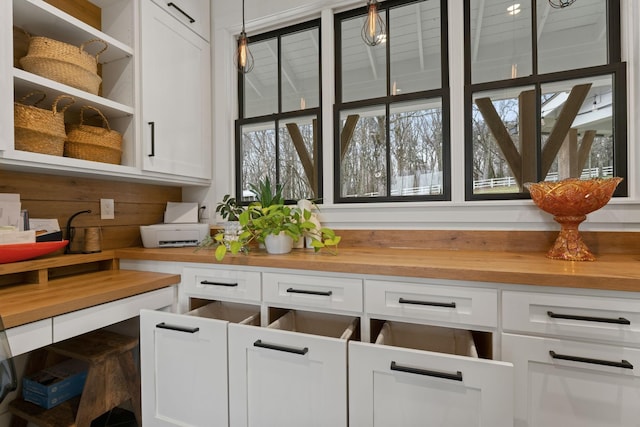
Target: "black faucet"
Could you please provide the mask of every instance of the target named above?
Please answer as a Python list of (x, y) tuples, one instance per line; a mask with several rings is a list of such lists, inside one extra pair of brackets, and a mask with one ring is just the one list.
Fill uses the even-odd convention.
[(64, 253), (67, 254), (71, 253), (71, 247), (72, 243), (75, 233), (75, 227), (71, 227), (72, 220), (77, 216), (84, 213), (91, 213), (91, 210), (84, 210), (75, 213), (69, 218), (66, 224), (66, 237), (69, 242), (65, 248)]

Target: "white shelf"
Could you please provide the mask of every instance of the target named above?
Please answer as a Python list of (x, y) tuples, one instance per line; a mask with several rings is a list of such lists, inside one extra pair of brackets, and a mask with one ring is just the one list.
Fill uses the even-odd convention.
[(47, 101), (52, 102), (58, 96), (64, 94), (70, 95), (75, 99), (75, 103), (69, 109), (69, 111), (78, 111), (82, 105), (91, 105), (97, 107), (109, 118), (116, 118), (133, 116), (134, 112), (134, 107), (119, 103), (51, 80), (25, 71), (20, 69), (14, 68), (15, 99), (18, 100), (23, 96), (32, 91), (37, 90), (44, 91), (47, 95)]
[[(100, 63), (106, 63), (133, 56), (134, 52), (132, 48), (111, 36), (100, 31), (46, 3), (42, 0), (13, 0), (14, 20), (13, 24), (33, 35), (43, 36), (78, 46), (85, 42), (96, 38), (104, 40), (110, 47), (98, 57)], [(87, 51), (91, 54), (95, 53), (88, 46)]]

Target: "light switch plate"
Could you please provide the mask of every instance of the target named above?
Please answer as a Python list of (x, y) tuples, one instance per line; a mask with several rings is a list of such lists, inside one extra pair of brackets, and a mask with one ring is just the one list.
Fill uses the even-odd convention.
[(101, 219), (114, 219), (115, 217), (114, 199), (100, 199), (100, 205)]

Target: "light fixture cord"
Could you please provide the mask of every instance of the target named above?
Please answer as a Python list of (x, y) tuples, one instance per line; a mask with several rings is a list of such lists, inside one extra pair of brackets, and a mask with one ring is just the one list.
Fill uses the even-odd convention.
[(245, 0), (242, 0), (242, 32), (245, 33)]

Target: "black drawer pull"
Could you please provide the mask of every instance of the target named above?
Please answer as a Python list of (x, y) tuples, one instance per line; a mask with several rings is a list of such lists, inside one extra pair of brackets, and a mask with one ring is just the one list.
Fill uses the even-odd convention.
[(273, 350), (301, 355), (305, 355), (308, 351), (307, 346), (301, 349), (283, 346), (272, 344), (267, 343), (263, 343), (260, 339), (254, 342), (254, 346), (257, 347)]
[(456, 308), (456, 302), (446, 303), (427, 301), (413, 300), (407, 299), (400, 297), (398, 302), (401, 304), (407, 304), (420, 305), (440, 307), (451, 308)]
[(151, 139), (151, 153), (147, 155), (149, 156), (147, 157), (154, 157), (155, 155), (155, 122), (151, 121), (153, 122), (148, 122), (149, 127), (150, 125)]
[(561, 314), (555, 313), (551, 311), (547, 311), (548, 316), (552, 318), (575, 320), (593, 322), (608, 323), (626, 325), (630, 325), (631, 323), (628, 319), (620, 317), (616, 319), (614, 318), (606, 318), (586, 316), (574, 315)]
[(287, 288), (286, 292), (291, 293), (306, 294), (311, 295), (330, 296), (332, 295), (332, 291), (321, 291), (303, 290), (291, 288)]
[(451, 373), (436, 371), (422, 369), (410, 367), (399, 365), (394, 361), (392, 361), (390, 367), (391, 370), (427, 376), (458, 381), (462, 381), (463, 379), (462, 372), (458, 371), (455, 374)]
[(592, 364), (623, 368), (626, 369), (633, 369), (633, 365), (626, 360), (622, 360), (621, 362), (610, 361), (598, 359), (587, 358), (575, 356), (568, 355), (558, 354), (552, 350), (548, 352), (553, 359), (558, 359), (578, 362)]
[(200, 283), (200, 284), (205, 285), (220, 286), (229, 287), (237, 287), (238, 285), (238, 283), (226, 283), (210, 281), (206, 280), (202, 280)]
[(181, 332), (191, 333), (195, 333), (199, 331), (199, 327), (185, 327), (173, 325), (169, 325), (164, 322), (163, 322), (156, 325), (157, 328), (171, 330)]
[(196, 21), (192, 17), (185, 12), (173, 2), (170, 2), (166, 4), (169, 7), (173, 7), (176, 9), (188, 19), (190, 23), (194, 23)]

